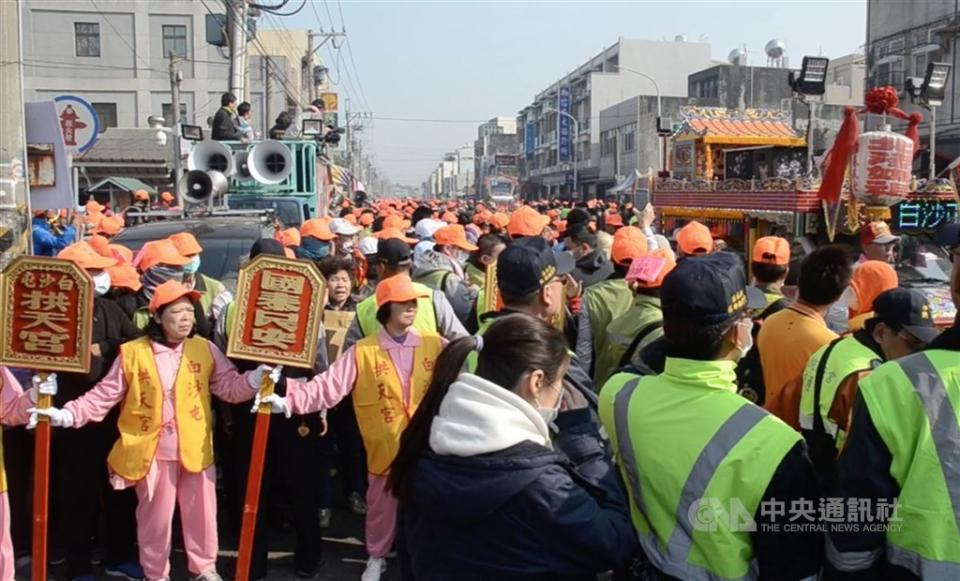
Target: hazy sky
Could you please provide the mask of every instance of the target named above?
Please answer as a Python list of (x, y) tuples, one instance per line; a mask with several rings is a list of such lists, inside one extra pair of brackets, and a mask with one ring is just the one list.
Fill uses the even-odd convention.
[[(513, 116), (533, 99), (534, 94), (622, 37), (670, 40), (683, 33), (691, 42), (701, 38), (711, 43), (713, 58), (724, 61), (732, 49), (746, 45), (751, 64), (766, 64), (762, 48), (772, 37), (785, 40), (791, 65), (798, 67), (803, 54), (818, 54), (835, 57), (862, 50), (865, 39), (865, 0), (789, 2), (785, 1), (609, 2), (372, 2), (341, 0), (308, 0), (308, 5), (296, 16), (282, 19), (287, 28), (330, 29), (331, 19), (339, 29), (341, 7), (356, 66), (354, 74), (346, 47), (341, 50), (338, 79), (335, 52), (325, 49), (320, 53), (339, 84), (340, 97), (351, 96), (352, 109), (373, 111), (373, 126), (367, 130), (364, 148), (375, 153), (376, 163), (394, 182), (418, 186), (438, 164), (443, 153), (474, 141), (479, 122), (496, 116)], [(451, 120), (456, 122), (433, 123), (391, 120), (400, 118)]]

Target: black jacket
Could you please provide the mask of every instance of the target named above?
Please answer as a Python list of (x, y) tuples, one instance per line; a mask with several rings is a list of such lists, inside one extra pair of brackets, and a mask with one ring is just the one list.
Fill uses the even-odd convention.
[(410, 478), (410, 498), (401, 501), (398, 540), (403, 578), (420, 581), (454, 580), (596, 580), (596, 573), (623, 566), (635, 552), (638, 541), (630, 519), (626, 498), (587, 409), (562, 412), (556, 422), (560, 432), (554, 437), (554, 450), (526, 441), (501, 451), (472, 457), (441, 456), (428, 451), (419, 461)]
[(239, 123), (235, 112), (222, 106), (216, 113), (212, 121), (211, 136), (212, 140), (241, 140), (242, 134), (239, 128)]
[(600, 250), (594, 250), (576, 261), (575, 269), (571, 274), (577, 280), (582, 282), (584, 288), (608, 279), (613, 274), (614, 268), (613, 264)]
[(119, 353), (119, 346), (123, 343), (136, 338), (141, 334), (121, 308), (109, 298), (97, 297), (94, 301), (92, 336), (92, 342), (100, 348), (101, 356), (91, 356), (90, 370), (87, 374), (69, 373), (58, 373), (58, 392), (54, 399), (54, 404), (58, 407), (84, 394), (106, 375)]

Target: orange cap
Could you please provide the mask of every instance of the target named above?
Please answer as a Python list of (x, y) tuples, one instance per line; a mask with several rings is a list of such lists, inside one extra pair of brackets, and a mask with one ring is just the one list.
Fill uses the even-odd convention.
[(163, 201), (170, 203), (174, 201), (175, 201), (175, 197), (169, 192), (162, 192), (160, 196)]
[(105, 217), (103, 213), (99, 212), (92, 213), (87, 213), (85, 220), (86, 224), (94, 229), (98, 227), (100, 223)]
[(615, 226), (620, 227), (624, 226), (623, 218), (620, 213), (615, 212), (611, 213), (607, 213), (605, 217), (605, 224), (608, 226)]
[(378, 308), (389, 302), (405, 302), (428, 297), (425, 293), (418, 292), (413, 285), (411, 278), (405, 274), (397, 274), (381, 281), (377, 286), (375, 291), (376, 301)]
[(111, 278), (111, 287), (128, 289), (135, 292), (139, 291), (142, 287), (139, 275), (136, 270), (132, 265), (125, 263), (121, 263), (106, 269)]
[(117, 244), (110, 244), (108, 248), (111, 256), (127, 264), (131, 264), (134, 256), (132, 251), (127, 247)]
[(758, 263), (762, 263), (783, 266), (789, 265), (790, 259), (790, 246), (788, 241), (781, 237), (767, 236), (757, 240), (754, 246), (752, 261)]
[(508, 233), (512, 237), (518, 237), (537, 236), (541, 234), (543, 230), (550, 222), (550, 218), (539, 213), (531, 207), (527, 206), (522, 206), (512, 214), (506, 228)]
[(641, 288), (658, 288), (662, 285), (664, 278), (675, 268), (676, 263), (672, 253), (664, 249), (657, 249), (644, 256), (635, 257), (631, 263), (630, 268), (625, 278), (628, 283), (634, 283)]
[(102, 270), (115, 265), (120, 261), (116, 259), (103, 256), (96, 252), (90, 244), (86, 242), (77, 242), (66, 247), (58, 253), (57, 258), (71, 261), (81, 268), (91, 270)]
[(104, 236), (99, 234), (94, 234), (88, 241), (89, 245), (99, 254), (102, 256), (110, 257), (111, 255), (109, 248), (110, 244), (108, 239)]
[(142, 201), (149, 201), (149, 193), (145, 190), (141, 189), (134, 192), (133, 197), (135, 200)]
[(170, 236), (169, 238), (176, 248), (178, 252), (184, 256), (190, 256), (202, 253), (203, 250), (193, 234), (186, 232), (180, 232)]
[(115, 215), (108, 217), (103, 217), (99, 222), (96, 229), (96, 233), (110, 236), (114, 236), (123, 230), (124, 224), (123, 216)]
[(319, 218), (315, 218), (306, 221), (301, 225), (300, 230), (301, 237), (312, 237), (324, 241), (333, 241), (336, 237), (329, 227), (329, 221), (325, 221)]
[(488, 221), (490, 225), (499, 229), (506, 228), (510, 222), (510, 217), (508, 214), (501, 212), (496, 212), (489, 217)]
[(173, 266), (183, 266), (191, 262), (189, 259), (181, 255), (171, 240), (167, 239), (151, 241), (145, 244), (135, 258), (133, 263), (142, 273), (155, 265), (162, 264)]
[(692, 221), (681, 228), (677, 235), (677, 241), (680, 252), (685, 255), (712, 253), (714, 244), (712, 235), (708, 227), (697, 221)]
[(898, 274), (891, 265), (883, 261), (875, 260), (869, 260), (862, 263), (855, 269), (851, 279), (850, 286), (858, 298), (858, 307), (855, 311), (851, 309), (850, 319), (872, 311), (874, 300), (883, 292), (897, 287), (899, 283)]
[(373, 234), (374, 237), (382, 240), (391, 239), (398, 239), (410, 244), (416, 244), (419, 240), (407, 237), (402, 230), (395, 228), (385, 228)]
[(461, 249), (472, 252), (477, 250), (478, 247), (472, 244), (466, 239), (465, 230), (463, 226), (458, 224), (452, 224), (443, 227), (435, 231), (433, 237), (435, 244), (443, 246), (455, 246)]
[(294, 227), (285, 229), (279, 233), (279, 240), (284, 247), (296, 246), (300, 246), (302, 240), (300, 231)]
[(618, 229), (615, 234), (611, 250), (611, 259), (617, 264), (624, 266), (630, 263), (632, 260), (645, 255), (648, 253), (648, 246), (645, 234), (639, 228), (632, 226), (629, 226)]
[(85, 208), (88, 214), (93, 214), (102, 213), (106, 208), (94, 199), (90, 199), (85, 205)]
[(365, 227), (371, 226), (375, 219), (373, 213), (363, 213), (359, 218), (359, 224)]
[(181, 283), (175, 280), (168, 280), (155, 288), (153, 295), (149, 303), (149, 310), (151, 314), (156, 314), (161, 308), (178, 300), (184, 297), (188, 297), (192, 301), (200, 300), (201, 294), (199, 291), (189, 289)]
[(445, 211), (442, 216), (441, 219), (449, 224), (458, 224), (459, 220), (455, 213), (449, 211)]
[(385, 218), (383, 222), (383, 229), (395, 228), (403, 230), (409, 229), (411, 225), (411, 221), (405, 219), (398, 215), (394, 214)]

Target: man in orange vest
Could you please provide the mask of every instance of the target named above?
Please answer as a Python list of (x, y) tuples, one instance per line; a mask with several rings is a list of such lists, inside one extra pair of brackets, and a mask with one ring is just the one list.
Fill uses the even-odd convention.
[(345, 351), (329, 369), (307, 382), (287, 380), (287, 396), (272, 395), (264, 398), (263, 403), (270, 403), (273, 413), (308, 414), (331, 408), (352, 393), (358, 424), (367, 454), (368, 482), (365, 536), (369, 560), (361, 581), (378, 581), (386, 566), (385, 558), (391, 547), (396, 531), (397, 499), (388, 492), (386, 484), (390, 466), (399, 449), (400, 437), (416, 410), (430, 383), (435, 362), (447, 341), (436, 333), (417, 330), (414, 326), (417, 310), (417, 299), (422, 297), (407, 274), (399, 274), (381, 281), (376, 288), (377, 320), (383, 327), (378, 333), (362, 339)]

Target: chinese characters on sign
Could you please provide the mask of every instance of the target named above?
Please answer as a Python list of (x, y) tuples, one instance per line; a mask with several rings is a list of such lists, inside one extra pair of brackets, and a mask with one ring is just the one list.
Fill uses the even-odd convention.
[(238, 284), (236, 320), (229, 339), (227, 356), (267, 363), (311, 368), (315, 360), (321, 317), (316, 307), (322, 299), (324, 287), (323, 278), (312, 263), (272, 256), (262, 255), (241, 269)]
[(0, 313), (4, 325), (0, 362), (9, 365), (45, 370), (86, 372), (89, 368), (93, 297), (91, 280), (84, 271), (69, 261), (34, 257), (22, 257), (12, 262), (2, 276), (2, 307)]
[(913, 142), (905, 136), (887, 131), (876, 131), (863, 134), (860, 138), (852, 170), (852, 185), (854, 197), (868, 206), (891, 206), (903, 200), (908, 195), (910, 187), (913, 150)]
[[(692, 502), (687, 513), (694, 530), (713, 532), (722, 529), (739, 532), (754, 532), (758, 530), (769, 532), (831, 531), (835, 532), (886, 531), (898, 528), (902, 523), (902, 519), (898, 514), (899, 504), (898, 499), (843, 498), (833, 497), (810, 499), (793, 499), (789, 502), (773, 498), (761, 502), (755, 515), (751, 513), (739, 498), (724, 499), (704, 497)], [(757, 522), (755, 516), (762, 522)]]
[(571, 107), (571, 95), (569, 86), (560, 86), (558, 95), (557, 108), (560, 113), (558, 116), (558, 161), (563, 162), (571, 161), (571, 118), (563, 113), (569, 114)]
[(902, 230), (925, 230), (932, 231), (942, 225), (956, 222), (958, 214), (958, 205), (957, 201), (932, 200), (921, 200), (917, 201), (905, 201), (893, 209), (893, 223), (896, 228)]

